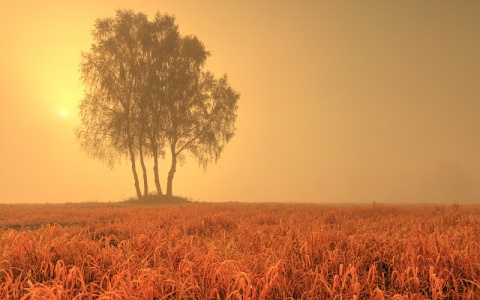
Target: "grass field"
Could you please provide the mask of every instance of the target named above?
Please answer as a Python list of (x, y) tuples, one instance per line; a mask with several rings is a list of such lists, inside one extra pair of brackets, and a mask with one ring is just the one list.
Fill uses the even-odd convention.
[(249, 204), (231, 203), (219, 204), (195, 203), (163, 206), (90, 203), (54, 205), (0, 205), (0, 299), (480, 299), (480, 207), (459, 205), (439, 206), (428, 205), (402, 206), (380, 205)]

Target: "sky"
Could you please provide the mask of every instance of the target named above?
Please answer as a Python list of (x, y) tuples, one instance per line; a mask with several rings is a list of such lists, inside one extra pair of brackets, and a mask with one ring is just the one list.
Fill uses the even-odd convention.
[[(480, 203), (480, 2), (475, 0), (455, 1), (188, 1), (57, 1), (40, 1), (6, 1), (0, 12), (0, 203), (44, 203), (102, 201), (119, 201), (135, 195), (132, 173), (127, 161), (113, 169), (101, 162), (88, 158), (75, 140), (74, 131), (79, 124), (78, 106), (84, 94), (79, 69), (81, 51), (89, 51), (94, 20), (114, 16), (116, 9), (132, 9), (152, 17), (157, 11), (174, 15), (182, 35), (196, 35), (212, 54), (206, 67), (218, 77), (226, 73), (233, 88), (240, 93), (236, 135), (225, 148), (220, 160), (205, 171), (191, 159), (176, 171), (173, 193), (198, 201), (210, 201), (351, 203), (355, 202), (408, 203)], [(165, 189), (169, 161), (161, 161), (161, 183)], [(154, 190), (152, 175), (149, 189)]]

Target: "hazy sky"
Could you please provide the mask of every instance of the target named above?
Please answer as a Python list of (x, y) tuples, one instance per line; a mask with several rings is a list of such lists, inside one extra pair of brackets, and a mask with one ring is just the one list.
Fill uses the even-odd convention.
[[(230, 84), (240, 93), (236, 135), (227, 146), (217, 165), (211, 165), (205, 173), (192, 159), (176, 172), (173, 193), (205, 201), (366, 202), (480, 202), (480, 1), (138, 1), (5, 1), (0, 12), (0, 202), (48, 202), (115, 201), (134, 195), (133, 180), (128, 162), (112, 170), (100, 162), (88, 158), (75, 142), (74, 129), (79, 123), (77, 105), (84, 94), (79, 78), (80, 52), (89, 50), (94, 19), (114, 16), (116, 8), (127, 8), (145, 13), (151, 17), (158, 11), (175, 15), (182, 34), (195, 34), (212, 54), (207, 67), (218, 76), (228, 73)], [(168, 162), (163, 162), (162, 183), (165, 189)]]

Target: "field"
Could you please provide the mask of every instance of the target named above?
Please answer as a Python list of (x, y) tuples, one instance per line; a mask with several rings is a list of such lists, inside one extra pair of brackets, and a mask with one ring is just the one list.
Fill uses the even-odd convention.
[(436, 206), (430, 205), (400, 206), (380, 205), (247, 204), (231, 203), (217, 204), (192, 203), (183, 205), (144, 206), (116, 204), (11, 205), (0, 205), (0, 299), (480, 299), (480, 207), (457, 205)]

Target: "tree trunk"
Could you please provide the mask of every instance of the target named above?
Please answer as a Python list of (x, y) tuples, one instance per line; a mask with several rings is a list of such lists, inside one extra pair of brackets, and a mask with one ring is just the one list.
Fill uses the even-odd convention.
[(158, 151), (155, 144), (154, 146), (153, 144), (152, 151), (152, 152), (154, 160), (154, 166), (153, 166), (155, 185), (156, 185), (157, 193), (159, 196), (163, 196), (163, 194), (160, 183), (158, 168)]
[(172, 147), (171, 152), (171, 157), (172, 155), (171, 162), (171, 166), (170, 170), (168, 174), (167, 181), (167, 196), (172, 196), (172, 188), (174, 175), (176, 171), (177, 156), (176, 155), (174, 147)]
[(141, 190), (140, 189), (138, 176), (136, 170), (135, 156), (134, 155), (132, 141), (129, 133), (128, 135), (128, 145), (130, 157), (132, 168), (132, 173), (133, 171), (135, 189), (136, 189), (137, 198), (140, 199), (142, 198)]
[(144, 192), (143, 196), (148, 196), (148, 184), (146, 167), (144, 162), (143, 151), (143, 144), (142, 137), (140, 137), (139, 153), (141, 166), (142, 168), (143, 176)]

